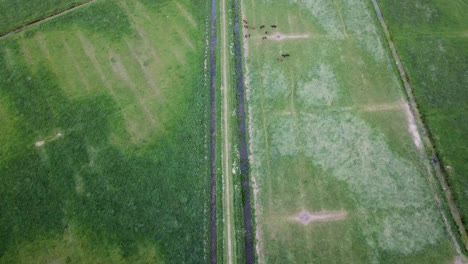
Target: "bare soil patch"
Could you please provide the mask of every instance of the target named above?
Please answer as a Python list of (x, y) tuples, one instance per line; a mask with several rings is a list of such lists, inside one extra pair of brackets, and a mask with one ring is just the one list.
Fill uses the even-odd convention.
[(373, 112), (388, 111), (401, 109), (404, 107), (404, 103), (400, 102), (396, 102), (398, 103), (388, 103), (380, 104), (368, 105), (362, 108), (361, 111), (368, 112)]
[(408, 103), (404, 103), (406, 104), (403, 104), (404, 109), (407, 116), (408, 122), (408, 129), (410, 133), (414, 143), (418, 148), (421, 148), (422, 147), (422, 143), (420, 135), (418, 131), (418, 130), (414, 116), (410, 109), (410, 107)]
[(291, 219), (301, 223), (301, 224), (306, 225), (307, 225), (312, 222), (323, 222), (336, 221), (343, 220), (347, 218), (347, 212), (343, 211), (324, 211), (316, 212), (312, 213), (304, 209), (301, 212), (291, 217)]
[(297, 33), (299, 34), (294, 33), (290, 34), (279, 33), (276, 33), (272, 34), (266, 35), (267, 39), (270, 40), (280, 41), (292, 39), (306, 39), (311, 38), (311, 35), (307, 33)]
[(44, 145), (46, 144), (44, 143), (50, 142), (56, 140), (61, 137), (63, 136), (63, 134), (59, 132), (56, 135), (48, 137), (45, 139), (35, 142), (35, 144), (33, 144), (37, 147), (40, 147)]
[(468, 264), (468, 261), (466, 257), (462, 256), (457, 256), (454, 261), (454, 264)]

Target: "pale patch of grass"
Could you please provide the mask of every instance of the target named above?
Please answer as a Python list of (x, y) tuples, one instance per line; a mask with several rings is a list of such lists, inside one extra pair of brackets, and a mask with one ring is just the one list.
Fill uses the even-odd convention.
[(316, 1), (312, 0), (305, 0), (303, 1), (296, 1), (301, 5), (307, 8), (314, 17), (325, 31), (328, 34), (340, 39), (344, 38), (346, 33), (344, 27), (340, 18), (339, 10), (337, 10), (336, 6), (333, 1), (321, 0)]
[[(398, 251), (405, 254), (423, 249), (427, 245), (434, 244), (443, 234), (443, 226), (438, 216), (424, 176), (418, 167), (392, 152), (385, 142), (381, 134), (375, 132), (362, 120), (350, 114), (329, 114), (308, 115), (303, 116), (301, 120), (302, 135), (306, 144), (304, 151), (306, 155), (312, 158), (313, 162), (328, 170), (332, 170), (332, 175), (341, 181), (346, 182), (358, 201), (358, 206), (363, 214), (369, 214), (375, 210), (384, 210), (383, 214), (374, 215), (371, 225), (382, 226), (369, 232), (368, 239), (372, 240), (374, 236), (384, 233), (387, 235), (379, 238), (379, 246), (384, 250)], [(425, 215), (425, 227), (420, 227), (421, 218), (419, 214)], [(403, 216), (391, 216), (391, 210), (396, 211)], [(413, 230), (406, 233), (401, 230)], [(385, 243), (384, 238), (390, 241)], [(398, 241), (401, 243), (395, 243), (391, 241)]]
[(292, 156), (296, 155), (299, 149), (298, 146), (297, 140), (296, 142), (294, 121), (292, 116), (279, 116), (272, 120), (270, 125), (271, 135), (271, 151), (275, 152), (275, 154), (283, 156)]
[(336, 97), (338, 92), (337, 87), (337, 83), (333, 72), (330, 66), (325, 64), (322, 64), (315, 68), (316, 69), (311, 69), (309, 73), (309, 80), (303, 82), (299, 82), (297, 94), (298, 100), (302, 103), (307, 106), (330, 106)]
[(263, 87), (265, 87), (264, 92), (264, 97), (271, 99), (287, 99), (291, 95), (291, 91), (289, 87), (288, 88), (288, 83), (285, 75), (279, 68), (275, 67), (273, 68), (270, 64), (266, 64), (262, 70), (262, 75)]
[(390, 63), (389, 59), (385, 57), (385, 52), (384, 47), (385, 43), (381, 38), (379, 25), (374, 21), (372, 15), (373, 10), (367, 7), (368, 2), (364, 0), (341, 0), (341, 4), (343, 8), (343, 14), (347, 29), (353, 36), (358, 46), (364, 49), (377, 60), (382, 61), (386, 58), (386, 62)]

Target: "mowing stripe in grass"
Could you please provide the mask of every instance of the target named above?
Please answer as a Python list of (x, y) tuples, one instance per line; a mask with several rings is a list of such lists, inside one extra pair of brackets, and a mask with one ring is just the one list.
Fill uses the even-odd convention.
[[(420, 128), (427, 132), (425, 125), (421, 120), (419, 112), (408, 77), (396, 49), (385, 21), (383, 17), (379, 6), (376, 0), (372, 0), (375, 11), (383, 30), (392, 54), (394, 60), (395, 60), (400, 76), (405, 88), (405, 90), (409, 100), (409, 105), (411, 112), (417, 121)], [(468, 237), (460, 216), (459, 212), (450, 189), (447, 183), (446, 177), (443, 173), (439, 162), (431, 162), (436, 172), (436, 175), (444, 191), (445, 197), (448, 203), (452, 217), (457, 225), (465, 248), (468, 249)], [(425, 143), (421, 153), (426, 154), (424, 147), (426, 148), (431, 157), (436, 157), (436, 152), (433, 144), (429, 137), (424, 132), (423, 135)], [(454, 243), (458, 253), (461, 254), (460, 246), (450, 230), (450, 226), (447, 222), (444, 213), (440, 210), (449, 233)], [(441, 207), (440, 202), (437, 207)], [(429, 159), (426, 155), (425, 159)]]
[(212, 264), (217, 263), (217, 234), (216, 211), (216, 139), (216, 69), (216, 58), (217, 36), (216, 32), (217, 28), (216, 24), (217, 18), (216, 11), (216, 0), (211, 0), (211, 21), (210, 44), (210, 163), (211, 168), (210, 173), (210, 221), (211, 230), (210, 239), (210, 256)]
[(52, 14), (44, 18), (39, 19), (28, 23), (16, 28), (9, 32), (0, 35), (0, 39), (2, 39), (8, 37), (8, 36), (19, 32), (32, 26), (37, 25), (68, 13), (80, 8), (84, 7), (96, 1), (97, 0), (90, 0), (90, 1), (77, 5), (61, 11), (57, 13)]
[(77, 32), (76, 35), (80, 42), (83, 50), (85, 54), (90, 61), (94, 68), (98, 74), (102, 82), (106, 88), (109, 93), (114, 97), (116, 97), (116, 93), (115, 92), (112, 88), (112, 86), (107, 78), (101, 65), (97, 59), (95, 49), (93, 45), (81, 32)]

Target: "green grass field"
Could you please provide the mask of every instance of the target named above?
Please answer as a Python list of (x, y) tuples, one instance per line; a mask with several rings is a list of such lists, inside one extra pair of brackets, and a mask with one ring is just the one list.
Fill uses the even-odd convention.
[[(454, 246), (434, 200), (435, 188), (429, 182), (430, 177), (421, 156), (421, 141), (408, 108), (404, 91), (370, 1), (335, 0), (331, 1), (270, 1), (244, 0), (245, 19), (256, 28), (243, 32), (252, 36), (247, 39), (246, 62), (250, 85), (249, 105), (251, 120), (252, 173), (254, 185), (259, 260), (263, 263), (453, 263), (456, 257)], [(278, 62), (284, 53), (291, 55)], [(275, 30), (269, 25), (278, 25)]]
[[(0, 35), (75, 6), (79, 7), (0, 39), (0, 263), (208, 263), (210, 256), (209, 84), (207, 34), (211, 1), (191, 0), (69, 0), (23, 1), (0, 0)], [(247, 87), (249, 138), (256, 245), (258, 263), (464, 263), (455, 237), (448, 227), (451, 222), (437, 183), (423, 155), (424, 148), (385, 38), (370, 0), (241, 0), (243, 16), (251, 28), (244, 29), (245, 77)], [(468, 122), (467, 36), (466, 0), (396, 1), (378, 0), (408, 74), (420, 108), (441, 158), (465, 224), (468, 218), (467, 146)], [(245, 263), (242, 177), (239, 170), (239, 144), (233, 28), (234, 14), (233, 1), (220, 0), (217, 7), (218, 21), (216, 120), (217, 220), (217, 258), (220, 263)]]
[(468, 227), (468, 143), (467, 139), (468, 131), (468, 80), (468, 18), (466, 14), (468, 10), (468, 1), (443, 1), (439, 0), (423, 1), (402, 1), (397, 4), (393, 1), (381, 0), (381, 8), (410, 79), (415, 96), (445, 169), (450, 187), (453, 192), (465, 226)]
[(32, 22), (77, 5), (87, 2), (87, 0), (35, 0), (31, 1), (25, 0), (17, 0), (13, 1), (9, 0), (0, 0), (0, 35), (1, 35), (21, 26)]
[[(0, 200), (0, 263), (202, 263), (208, 260), (209, 208), (209, 186), (207, 133), (208, 93), (204, 72), (205, 50), (205, 20), (209, 7), (198, 1), (138, 1), (98, 0), (92, 4), (0, 40)], [(1, 11), (13, 13), (17, 10), (15, 5), (2, 0)], [(29, 17), (25, 15), (7, 23), (13, 26)]]

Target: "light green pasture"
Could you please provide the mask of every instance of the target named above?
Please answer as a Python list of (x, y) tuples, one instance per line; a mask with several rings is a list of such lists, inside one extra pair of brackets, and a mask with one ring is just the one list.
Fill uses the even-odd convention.
[[(250, 90), (249, 105), (252, 117), (252, 133), (253, 155), (252, 174), (259, 187), (256, 212), (259, 235), (259, 259), (267, 263), (429, 263), (448, 263), (454, 260), (454, 251), (428, 182), (428, 176), (420, 156), (417, 135), (410, 133), (410, 117), (401, 85), (370, 5), (367, 1), (338, 0), (332, 1), (267, 1), (245, 0), (244, 6), (249, 24), (257, 27), (264, 24), (268, 27), (268, 40), (261, 40), (265, 30), (249, 30), (247, 67), (250, 73)], [(323, 213), (346, 213), (346, 218), (303, 224), (294, 218), (304, 210), (312, 214)], [(289, 53), (291, 57), (276, 61), (284, 53)], [(283, 38), (290, 35), (308, 36), (300, 38)], [(274, 40), (277, 34), (284, 34), (281, 41)], [(269, 28), (276, 23), (277, 29)]]

